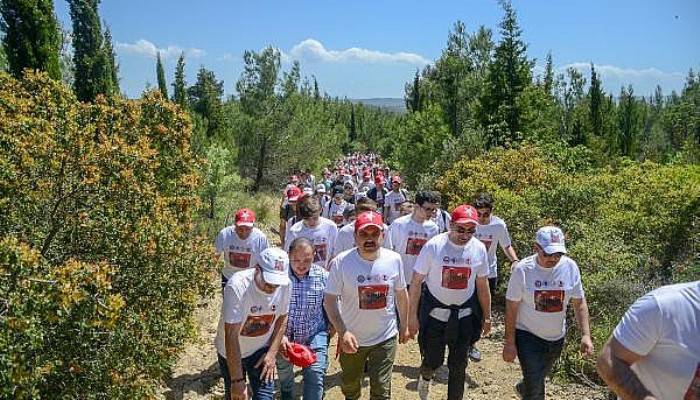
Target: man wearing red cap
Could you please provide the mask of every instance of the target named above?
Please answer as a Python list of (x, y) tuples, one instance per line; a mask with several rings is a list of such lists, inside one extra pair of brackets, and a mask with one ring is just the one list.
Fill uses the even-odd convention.
[(299, 199), (303, 194), (302, 190), (295, 186), (291, 186), (286, 192), (286, 200), (287, 204), (283, 204), (280, 210), (280, 224), (279, 228), (280, 240), (284, 244), (287, 229), (292, 225), (297, 222), (296, 216), (297, 210), (297, 203)]
[(384, 218), (387, 224), (391, 224), (396, 219), (400, 216), (400, 209), (401, 205), (408, 200), (408, 195), (406, 190), (401, 188), (402, 180), (397, 174), (391, 178), (391, 186), (392, 190), (385, 196), (384, 211)]
[(373, 189), (374, 185), (371, 181), (371, 173), (369, 170), (365, 170), (367, 171), (364, 171), (362, 176), (362, 180), (358, 186), (358, 191), (363, 191), (366, 186), (367, 190)]
[[(380, 215), (375, 212), (362, 212), (355, 222), (355, 239), (357, 247), (339, 254), (332, 262), (324, 302), (324, 306), (329, 318), (339, 335), (340, 361), (342, 372), (342, 391), (346, 399), (359, 399), (361, 394), (361, 381), (366, 363), (370, 380), (370, 398), (390, 400), (391, 396), (391, 375), (396, 351), (397, 333), (401, 344), (408, 339), (407, 317), (408, 299), (401, 258), (397, 253), (381, 247), (384, 226)], [(402, 323), (397, 329), (397, 307)], [(339, 310), (339, 297), (343, 297)]]
[(462, 399), (464, 394), (465, 370), (468, 363), (468, 348), (490, 331), (491, 300), (488, 283), (488, 258), (485, 246), (473, 236), (478, 222), (477, 211), (471, 205), (459, 205), (452, 213), (449, 231), (436, 236), (426, 243), (416, 261), (410, 288), (409, 331), (412, 337), (417, 333), (422, 359), (418, 384), (418, 393), (421, 400), (428, 399), (429, 386), (435, 371), (444, 362), (445, 346), (449, 349), (447, 364), (449, 369), (447, 399), (452, 400)]
[(256, 218), (254, 211), (246, 208), (241, 208), (235, 214), (234, 221), (234, 225), (223, 228), (216, 237), (215, 243), (216, 259), (218, 260), (223, 253), (224, 257), (224, 267), (221, 274), (222, 289), (233, 274), (234, 273), (253, 266), (253, 259), (252, 255), (259, 253), (263, 250), (268, 247), (268, 241), (264, 233), (254, 226)]

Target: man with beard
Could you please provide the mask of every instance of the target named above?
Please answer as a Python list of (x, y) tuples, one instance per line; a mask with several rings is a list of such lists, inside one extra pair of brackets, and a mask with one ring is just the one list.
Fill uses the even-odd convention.
[[(408, 329), (405, 322), (397, 329), (397, 307), (401, 322), (407, 320), (408, 298), (401, 259), (397, 253), (382, 247), (384, 225), (380, 215), (375, 212), (362, 212), (355, 222), (355, 239), (357, 247), (339, 254), (332, 262), (324, 302), (324, 306), (329, 318), (339, 335), (340, 363), (342, 369), (341, 388), (346, 399), (359, 399), (361, 394), (361, 381), (366, 363), (370, 380), (370, 399), (385, 400), (391, 399), (391, 377), (396, 351), (397, 334), (401, 344), (408, 339)], [(339, 306), (339, 296), (342, 300)]]

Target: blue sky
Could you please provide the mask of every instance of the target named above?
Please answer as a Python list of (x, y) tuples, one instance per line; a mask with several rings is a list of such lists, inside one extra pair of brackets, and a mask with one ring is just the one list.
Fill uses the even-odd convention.
[[(269, 1), (202, 0), (197, 2), (178, 0), (103, 0), (100, 8), (101, 16), (111, 27), (120, 66), (121, 88), (131, 97), (139, 96), (148, 83), (155, 85), (155, 52), (160, 50), (164, 58), (167, 80), (170, 85), (177, 57), (182, 50), (186, 55), (188, 83), (193, 83), (199, 66), (214, 70), (219, 78), (224, 80), (226, 94), (232, 94), (242, 69), (242, 55), (245, 50), (259, 50), (269, 45), (280, 48), (286, 60), (299, 59), (303, 75), (316, 75), (322, 90), (332, 95), (351, 98), (402, 97), (405, 82), (411, 79), (416, 69), (438, 58), (445, 44), (448, 32), (456, 20), (461, 19), (471, 33), (481, 24), (493, 29), (496, 40), (501, 11), (495, 0), (395, 1)], [(700, 0), (649, 1), (645, 0), (514, 0), (524, 39), (529, 46), (528, 53), (541, 66), (548, 50), (552, 51), (556, 68), (562, 71), (568, 66), (582, 68), (588, 77), (588, 64), (593, 61), (601, 73), (606, 90), (618, 93), (621, 85), (632, 84), (637, 94), (650, 94), (658, 83), (667, 92), (681, 89), (688, 69), (700, 70)], [(65, 28), (71, 27), (66, 0), (55, 0), (56, 14)]]

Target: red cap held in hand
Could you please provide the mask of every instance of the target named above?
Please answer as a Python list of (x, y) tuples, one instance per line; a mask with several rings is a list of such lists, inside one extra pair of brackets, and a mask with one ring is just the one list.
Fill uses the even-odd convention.
[(291, 364), (302, 368), (306, 368), (314, 364), (317, 360), (317, 355), (308, 347), (298, 343), (292, 343), (288, 346), (287, 353), (287, 358)]

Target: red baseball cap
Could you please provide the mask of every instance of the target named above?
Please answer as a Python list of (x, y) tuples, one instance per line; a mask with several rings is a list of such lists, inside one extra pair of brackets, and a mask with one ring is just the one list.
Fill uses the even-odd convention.
[(367, 227), (372, 226), (376, 226), (382, 231), (384, 227), (383, 222), (381, 215), (376, 212), (372, 211), (365, 211), (358, 215), (355, 221), (355, 233)]
[(317, 354), (308, 347), (298, 343), (292, 342), (288, 347), (287, 352), (287, 358), (290, 363), (298, 367), (305, 368), (309, 367), (314, 364), (317, 360)]
[(254, 211), (250, 209), (246, 208), (242, 208), (237, 211), (235, 215), (235, 226), (245, 226), (252, 227), (256, 219), (256, 216)]
[(295, 186), (290, 188), (289, 188), (286, 193), (287, 195), (288, 201), (292, 202), (296, 202), (302, 194), (302, 190)]
[(470, 205), (464, 204), (457, 207), (452, 211), (451, 215), (451, 219), (453, 223), (458, 224), (473, 224), (478, 225), (478, 214), (475, 208)]

